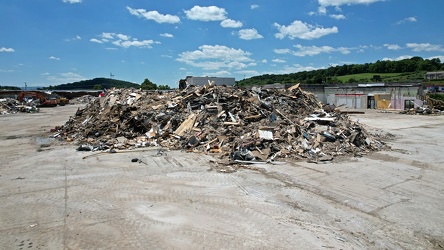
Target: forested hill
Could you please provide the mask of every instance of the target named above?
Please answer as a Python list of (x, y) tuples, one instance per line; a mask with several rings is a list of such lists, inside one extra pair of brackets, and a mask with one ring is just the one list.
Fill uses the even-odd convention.
[[(340, 83), (349, 83), (363, 81), (387, 81), (385, 82), (397, 81), (422, 80), (426, 71), (444, 71), (444, 65), (439, 58), (431, 59), (424, 59), (420, 57), (413, 57), (413, 58), (396, 61), (379, 61), (372, 63), (346, 65), (330, 67), (326, 69), (322, 69), (310, 71), (306, 71), (288, 74), (276, 75), (267, 74), (238, 81), (238, 85), (249, 85), (283, 83), (321, 84)], [(355, 75), (359, 77), (342, 77), (340, 76)]]
[(46, 87), (43, 89), (58, 90), (81, 90), (92, 89), (96, 90), (107, 89), (114, 87), (119, 88), (140, 88), (140, 86), (141, 85), (130, 82), (119, 80), (107, 78), (93, 78), (95, 79), (81, 81), (53, 86)]

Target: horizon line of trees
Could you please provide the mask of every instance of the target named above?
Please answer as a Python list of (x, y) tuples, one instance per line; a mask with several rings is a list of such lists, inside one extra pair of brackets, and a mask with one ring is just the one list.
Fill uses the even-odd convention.
[(256, 76), (238, 81), (238, 85), (264, 84), (283, 83), (294, 83), (299, 82), (305, 84), (324, 84), (333, 80), (338, 83), (342, 83), (336, 78), (339, 76), (351, 75), (365, 73), (373, 73), (377, 74), (390, 73), (409, 73), (427, 71), (437, 71), (444, 70), (444, 63), (441, 63), (440, 58), (424, 59), (420, 57), (411, 57), (413, 58), (396, 61), (379, 60), (373, 63), (357, 64), (346, 64), (339, 66), (333, 66), (326, 69), (321, 69), (309, 71), (305, 71), (294, 73), (277, 75), (273, 74), (268, 74)]

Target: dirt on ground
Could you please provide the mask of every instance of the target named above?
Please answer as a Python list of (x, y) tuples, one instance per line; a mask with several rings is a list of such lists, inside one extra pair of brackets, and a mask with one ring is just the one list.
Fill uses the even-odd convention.
[(392, 150), (375, 152), (358, 158), (350, 157), (335, 158), (331, 163), (317, 164), (291, 160), (282, 165), (260, 164), (250, 165), (231, 173), (222, 173), (213, 162), (213, 155), (170, 151), (159, 154), (155, 148), (141, 148), (130, 152), (114, 153), (84, 152), (76, 151), (77, 146), (52, 138), (51, 128), (62, 125), (84, 104), (42, 109), (39, 113), (20, 113), (0, 116), (0, 248), (5, 249), (444, 249), (444, 154), (443, 116), (403, 115), (396, 112), (382, 112), (375, 110), (365, 110), (365, 114), (351, 115), (352, 120), (362, 122), (369, 132), (382, 134)]

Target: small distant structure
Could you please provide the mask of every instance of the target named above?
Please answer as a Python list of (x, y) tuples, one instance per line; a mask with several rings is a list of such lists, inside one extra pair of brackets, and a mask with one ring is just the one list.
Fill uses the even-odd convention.
[(224, 85), (231, 86), (235, 85), (235, 78), (227, 77), (208, 77), (210, 76), (200, 77), (188, 76), (184, 79), (180, 79), (179, 82), (179, 89), (184, 89), (188, 86), (192, 85), (197, 86), (203, 86), (209, 83), (209, 82), (213, 82), (217, 85)]
[(435, 72), (427, 72), (425, 75), (425, 79), (430, 80), (444, 80), (444, 71), (437, 71)]

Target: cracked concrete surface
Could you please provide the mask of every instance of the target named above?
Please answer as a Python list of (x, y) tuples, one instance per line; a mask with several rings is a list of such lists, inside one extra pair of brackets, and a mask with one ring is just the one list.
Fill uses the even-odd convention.
[[(366, 114), (350, 116), (365, 125), (369, 131), (383, 134), (390, 133), (395, 136), (387, 140), (393, 150), (373, 153), (360, 158), (339, 158), (328, 164), (317, 164), (302, 162), (289, 162), (284, 165), (258, 165), (229, 174), (215, 171), (209, 161), (214, 158), (208, 155), (171, 152), (158, 157), (155, 150), (137, 151), (119, 154), (100, 154), (81, 159), (92, 153), (75, 151), (76, 146), (48, 138), (50, 129), (65, 122), (81, 106), (69, 105), (64, 107), (48, 108), (36, 114), (20, 114), (0, 116), (0, 248), (7, 249), (271, 249), (444, 249), (444, 156), (441, 151), (444, 146), (444, 116), (415, 116), (366, 110)], [(134, 158), (140, 159), (148, 165), (130, 161)]]

